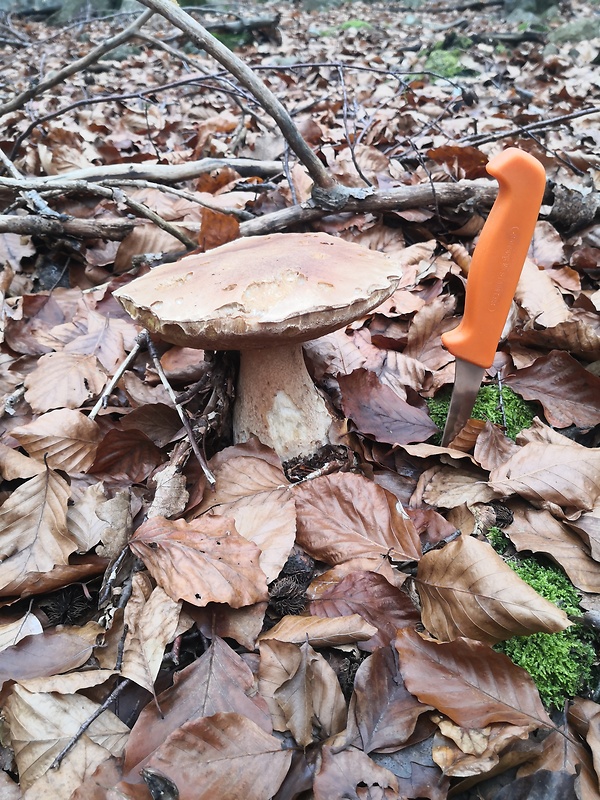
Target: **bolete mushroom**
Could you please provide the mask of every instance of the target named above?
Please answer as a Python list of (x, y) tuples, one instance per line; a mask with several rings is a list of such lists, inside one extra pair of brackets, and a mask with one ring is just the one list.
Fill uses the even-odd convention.
[(276, 451), (283, 461), (312, 454), (327, 442), (332, 417), (321, 394), (316, 389), (303, 361), (302, 343), (340, 329), (375, 308), (393, 293), (401, 274), (402, 260), (323, 233), (290, 233), (241, 238), (199, 255), (190, 255), (173, 264), (163, 264), (114, 293), (132, 317), (169, 343), (203, 349), (240, 351), (240, 370), (234, 410), (234, 442), (244, 442), (253, 434)]

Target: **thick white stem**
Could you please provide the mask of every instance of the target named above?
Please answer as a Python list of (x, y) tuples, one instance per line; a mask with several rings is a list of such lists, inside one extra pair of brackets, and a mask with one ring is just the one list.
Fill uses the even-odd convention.
[(310, 456), (329, 441), (328, 434), (332, 421), (332, 417), (306, 369), (301, 344), (244, 351), (240, 352), (240, 371), (234, 413), (234, 442), (244, 442), (254, 433), (264, 444), (273, 448), (284, 462), (299, 456)]

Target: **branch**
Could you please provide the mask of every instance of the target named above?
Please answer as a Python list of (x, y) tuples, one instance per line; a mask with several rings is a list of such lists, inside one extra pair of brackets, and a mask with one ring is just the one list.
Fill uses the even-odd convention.
[(135, 222), (121, 219), (86, 220), (73, 218), (65, 220), (33, 216), (9, 215), (0, 215), (0, 234), (7, 233), (14, 233), (25, 235), (71, 236), (84, 239), (94, 239), (101, 238), (116, 241), (122, 241), (133, 229)]
[(0, 107), (0, 117), (10, 112), (23, 107), (29, 100), (62, 82), (71, 75), (81, 71), (91, 64), (95, 62), (103, 55), (130, 39), (140, 27), (144, 25), (153, 15), (154, 11), (148, 10), (141, 15), (128, 27), (92, 50), (85, 56), (68, 65), (56, 73), (52, 73), (47, 78), (18, 95)]

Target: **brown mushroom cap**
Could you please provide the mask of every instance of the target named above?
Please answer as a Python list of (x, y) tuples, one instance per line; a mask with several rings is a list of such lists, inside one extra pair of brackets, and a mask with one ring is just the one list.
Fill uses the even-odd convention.
[(338, 329), (369, 312), (393, 293), (401, 274), (400, 262), (391, 257), (322, 233), (291, 233), (260, 236), (238, 239), (202, 254), (188, 256), (173, 264), (162, 265), (114, 293), (132, 317), (170, 343), (212, 350), (240, 350), (298, 343), (314, 339)]

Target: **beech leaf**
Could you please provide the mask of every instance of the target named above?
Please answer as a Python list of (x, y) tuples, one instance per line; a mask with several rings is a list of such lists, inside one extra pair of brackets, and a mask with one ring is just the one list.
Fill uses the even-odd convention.
[(198, 606), (203, 606), (210, 602), (226, 603), (236, 608), (268, 599), (266, 577), (258, 565), (260, 551), (257, 546), (240, 536), (235, 529), (233, 521), (227, 518), (205, 516), (188, 523), (183, 520), (169, 521), (162, 517), (154, 517), (145, 522), (136, 532), (130, 542), (131, 549), (145, 564), (157, 582), (174, 601), (182, 599)]
[[(344, 750), (337, 753), (332, 747), (324, 746), (322, 753), (322, 763), (314, 781), (314, 800), (331, 800), (336, 797), (351, 800), (360, 800), (365, 797), (386, 800), (398, 800), (398, 779), (391, 771), (378, 765), (364, 753), (359, 750)], [(369, 794), (365, 794), (365, 787)]]
[(101, 392), (106, 382), (106, 374), (98, 368), (96, 357), (62, 352), (46, 354), (40, 357), (35, 368), (25, 379), (26, 392), (25, 398), (35, 412), (41, 413), (58, 408), (77, 409)]
[(553, 633), (564, 629), (570, 625), (565, 613), (536, 592), (511, 569), (489, 544), (469, 536), (462, 536), (439, 550), (433, 550), (423, 556), (418, 566), (417, 585), (421, 599), (423, 625), (440, 641), (451, 641), (461, 636), (493, 644), (516, 635), (522, 636), (537, 632)]
[(494, 722), (507, 722), (532, 729), (539, 727), (554, 727), (544, 708), (532, 679), (525, 671), (512, 663), (508, 657), (495, 652), (487, 645), (463, 638), (447, 643), (439, 643), (423, 638), (410, 629), (401, 629), (395, 643), (400, 659), (400, 669), (407, 687), (421, 702), (432, 706), (461, 726), (469, 728), (481, 728)]
[(272, 628), (265, 632), (259, 637), (260, 642), (275, 639), (279, 641), (300, 644), (306, 641), (316, 647), (336, 646), (364, 641), (372, 637), (378, 630), (357, 614), (347, 616), (330, 618), (311, 617), (285, 616)]

